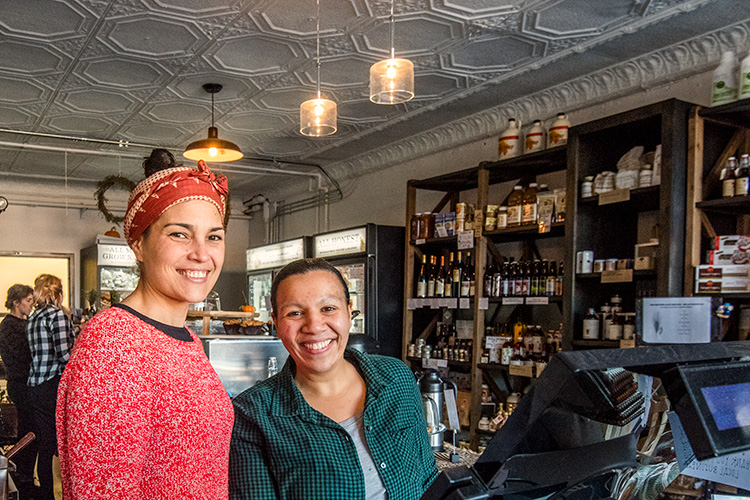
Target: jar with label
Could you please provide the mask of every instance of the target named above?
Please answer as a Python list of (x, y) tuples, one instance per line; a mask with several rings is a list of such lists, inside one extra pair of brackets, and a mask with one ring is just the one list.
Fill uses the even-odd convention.
[(507, 208), (506, 206), (499, 206), (496, 216), (496, 225), (497, 229), (503, 229), (507, 228), (507, 223), (508, 219)]
[(420, 239), (421, 230), (422, 222), (422, 213), (416, 213), (411, 217), (410, 226), (410, 230), (411, 240), (415, 240)]
[(489, 387), (487, 384), (482, 384), (482, 389), (481, 402), (484, 403), (490, 403), (491, 399)]
[(487, 205), (486, 209), (485, 218), (485, 230), (492, 231), (496, 229), (497, 225), (497, 221), (496, 214), (498, 209), (498, 205)]
[(422, 217), (422, 221), (423, 231), (420, 233), (423, 235), (422, 238), (426, 239), (434, 237), (435, 229), (435, 220), (433, 214), (430, 212), (425, 212)]
[(564, 113), (558, 113), (556, 119), (550, 124), (548, 139), (549, 137), (549, 147), (561, 146), (567, 143), (570, 124), (570, 122)]
[(532, 127), (527, 132), (525, 136), (524, 145), (525, 146), (524, 153), (530, 153), (545, 150), (545, 131), (540, 120), (534, 120)]
[(638, 187), (648, 187), (652, 185), (652, 166), (648, 164), (644, 165), (640, 171)]
[(596, 314), (594, 308), (589, 308), (587, 313), (583, 320), (583, 333), (582, 338), (585, 340), (599, 340), (599, 319)]
[(620, 294), (617, 294), (612, 297), (611, 298), (610, 303), (611, 301), (611, 310), (613, 313), (620, 314), (622, 313), (622, 298), (618, 295)]
[(581, 196), (585, 198), (593, 196), (593, 186), (594, 176), (585, 176), (581, 186)]
[(456, 232), (460, 232), (465, 230), (465, 225), (467, 214), (467, 203), (456, 203), (455, 230)]
[(490, 423), (489, 418), (486, 416), (482, 416), (477, 425), (478, 429), (481, 430), (485, 431), (489, 431)]
[(612, 323), (612, 318), (611, 307), (608, 302), (600, 307), (601, 329), (599, 338), (603, 339), (607, 339), (608, 332), (611, 321)]
[(507, 221), (507, 227), (516, 227), (521, 225), (522, 219), (522, 210), (523, 186), (517, 184), (508, 198)]
[(611, 340), (615, 341), (623, 338), (623, 324), (622, 322), (623, 318), (618, 314), (614, 312), (611, 312), (611, 319), (608, 327), (607, 334), (607, 340)]
[(498, 155), (499, 159), (511, 158), (517, 156), (522, 151), (521, 142), (521, 135), (520, 122), (517, 123), (516, 118), (510, 118), (508, 121), (508, 126), (500, 135), (498, 142)]
[(517, 407), (520, 402), (521, 397), (521, 393), (514, 392), (509, 395), (506, 400), (506, 410), (509, 415), (513, 413), (513, 412)]
[(511, 359), (514, 353), (514, 349), (511, 337), (507, 337), (502, 347), (501, 352), (501, 358), (500, 362), (504, 365), (510, 365)]

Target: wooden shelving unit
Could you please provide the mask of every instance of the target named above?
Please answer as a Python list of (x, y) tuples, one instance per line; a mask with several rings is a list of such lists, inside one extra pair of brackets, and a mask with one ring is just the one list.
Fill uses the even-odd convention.
[[(411, 180), (407, 186), (407, 193), (405, 225), (409, 231), (411, 217), (416, 211), (417, 190), (444, 192), (443, 198), (430, 212), (438, 213), (448, 207), (448, 211), (454, 211), (462, 193), (469, 190), (476, 190), (476, 200), (471, 200), (482, 214), (488, 202), (490, 184), (533, 178), (542, 174), (565, 171), (567, 167), (565, 146), (543, 151), (497, 162), (484, 162), (475, 167), (424, 180)], [(404, 320), (403, 361), (418, 363), (419, 359), (407, 358), (408, 346), (419, 338), (426, 338), (434, 331), (437, 320), (437, 315), (422, 331), (415, 331), (414, 312), (407, 307), (406, 301), (414, 295), (415, 272), (419, 256), (423, 253), (453, 251), (457, 250), (457, 236), (413, 241), (408, 236), (405, 248)], [(476, 278), (484, 275), (485, 267), (490, 245), (509, 242), (533, 242), (540, 239), (563, 238), (565, 231), (565, 223), (555, 223), (549, 233), (540, 233), (536, 227), (520, 227), (491, 231), (475, 230), (474, 247), (471, 251), (474, 256)], [(482, 349), (481, 342), (484, 334), (486, 311), (480, 307), (480, 300), (470, 300), (473, 323), (473, 342), (472, 363), (467, 363), (465, 369), (471, 373), (471, 421), (470, 432), (472, 449), (476, 449), (479, 441), (477, 425), (481, 406), (481, 384), (490, 377), (477, 365)], [(563, 299), (558, 297), (550, 297), (549, 303), (560, 305)], [(492, 307), (503, 307), (500, 299), (491, 298)], [(482, 289), (480, 284), (476, 291), (481, 296)], [(436, 309), (436, 314), (440, 314), (440, 309)]]
[[(739, 158), (742, 153), (750, 153), (750, 100), (743, 100), (712, 108), (694, 107), (690, 110), (689, 127), (688, 183), (686, 229), (686, 248), (684, 264), (685, 281), (684, 294), (716, 297), (740, 306), (750, 303), (750, 293), (695, 294), (695, 267), (704, 261), (705, 251), (712, 248), (712, 241), (715, 236), (727, 234), (750, 234), (750, 196), (722, 197), (720, 173), (730, 156)], [(729, 321), (723, 321), (721, 327), (721, 338), (736, 340), (739, 330), (739, 308), (735, 307), (735, 312)]]
[[(597, 309), (616, 293), (623, 297), (623, 311), (635, 312), (637, 299), (642, 296), (681, 296), (683, 291), (683, 267), (687, 147), (687, 122), (690, 104), (672, 99), (577, 126), (570, 130), (568, 147), (566, 251), (566, 262), (572, 263), (564, 284), (564, 324), (567, 329), (563, 345), (564, 349), (619, 347), (617, 342), (598, 341), (594, 344), (581, 338), (583, 317), (590, 306)], [(661, 143), (661, 181), (659, 185), (630, 190), (628, 201), (601, 205), (597, 196), (581, 198), (580, 189), (584, 177), (596, 175), (604, 170), (616, 171), (617, 161), (634, 146), (643, 146), (646, 152), (654, 150)], [(648, 242), (639, 232), (639, 222), (649, 213), (654, 214), (659, 224), (656, 270), (634, 271), (632, 283), (601, 283), (601, 274), (575, 274), (573, 265), (578, 251), (594, 250), (594, 259), (611, 258), (634, 258), (634, 244)]]

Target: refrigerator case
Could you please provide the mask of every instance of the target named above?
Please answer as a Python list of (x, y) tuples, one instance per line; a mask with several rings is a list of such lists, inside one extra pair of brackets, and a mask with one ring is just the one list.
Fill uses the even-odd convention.
[(349, 286), (353, 309), (360, 311), (360, 315), (354, 318), (350, 335), (350, 343), (364, 341), (365, 345), (373, 345), (367, 351), (401, 358), (403, 304), (403, 253), (405, 231), (403, 227), (368, 224), (364, 226), (339, 231), (324, 233), (313, 236), (313, 256), (325, 258), (339, 270)]
[(302, 237), (263, 246), (247, 249), (246, 256), (247, 284), (248, 288), (247, 303), (255, 308), (255, 312), (259, 314), (258, 320), (266, 322), (271, 321), (271, 312), (270, 295), (273, 278), (278, 271), (287, 264), (296, 260), (309, 257), (311, 253), (311, 237)]
[[(135, 289), (138, 282), (137, 264), (133, 252), (122, 239), (98, 235), (95, 244), (81, 250), (81, 288), (84, 295), (83, 299), (87, 301), (88, 293), (92, 290), (98, 290), (95, 308), (100, 309), (111, 306), (112, 292), (117, 292), (121, 301)], [(86, 305), (82, 303), (82, 307)]]

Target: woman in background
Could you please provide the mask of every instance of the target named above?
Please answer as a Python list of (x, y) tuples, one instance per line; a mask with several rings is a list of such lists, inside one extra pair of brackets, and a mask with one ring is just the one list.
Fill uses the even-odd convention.
[(53, 457), (57, 452), (55, 413), (57, 394), (60, 378), (69, 359), (74, 340), (74, 329), (68, 314), (63, 308), (63, 294), (62, 281), (57, 277), (50, 274), (42, 274), (35, 279), (34, 288), (35, 304), (36, 308), (29, 318), (26, 331), (32, 357), (32, 361), (28, 380), (34, 412), (35, 431), (37, 435), (38, 457), (37, 471), (43, 500), (54, 500)]
[[(15, 405), (17, 413), (18, 430), (17, 434), (19, 439), (34, 430), (33, 421), (34, 417), (28, 380), (31, 362), (31, 354), (26, 333), (27, 319), (33, 309), (33, 287), (21, 284), (15, 284), (8, 289), (5, 305), (9, 312), (0, 324), (0, 353), (6, 373), (8, 395)], [(34, 497), (34, 470), (36, 459), (37, 442), (32, 442), (29, 447), (21, 451), (13, 460), (16, 466), (16, 472), (13, 476), (22, 499)]]
[(63, 491), (66, 500), (104, 499), (109, 500), (226, 499), (229, 442), (233, 420), (231, 401), (205, 355), (200, 340), (184, 326), (189, 304), (203, 301), (216, 283), (224, 261), (227, 184), (226, 177), (214, 175), (202, 160), (196, 169), (175, 165), (173, 156), (165, 150), (156, 150), (143, 162), (147, 178), (138, 184), (130, 195), (124, 223), (124, 235), (137, 260), (141, 275), (136, 289), (123, 302), (101, 312), (87, 322), (61, 381), (57, 414)]

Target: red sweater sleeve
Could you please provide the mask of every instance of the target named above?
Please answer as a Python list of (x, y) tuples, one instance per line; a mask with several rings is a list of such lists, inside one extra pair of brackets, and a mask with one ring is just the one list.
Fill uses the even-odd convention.
[(151, 372), (146, 365), (147, 348), (122, 341), (126, 335), (127, 321), (93, 323), (75, 348), (75, 354), (65, 370), (58, 397), (58, 438), (66, 495), (76, 500), (101, 499), (113, 500), (139, 498), (142, 473), (151, 435), (153, 403)]

